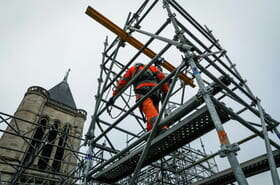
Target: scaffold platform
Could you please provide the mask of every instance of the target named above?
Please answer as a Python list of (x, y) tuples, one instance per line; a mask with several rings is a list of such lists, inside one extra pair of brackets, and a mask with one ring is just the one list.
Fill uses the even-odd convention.
[[(246, 177), (265, 171), (270, 166), (272, 174), (272, 179), (276, 182), (280, 180), (273, 164), (273, 159), (270, 143), (276, 148), (280, 148), (276, 143), (269, 138), (267, 128), (278, 133), (277, 127), (280, 123), (272, 118), (261, 106), (260, 101), (247, 84), (247, 80), (243, 78), (230, 58), (226, 50), (208, 27), (200, 25), (189, 13), (174, 0), (166, 0), (162, 1), (164, 9), (168, 16), (157, 30), (153, 30), (148, 27), (142, 26), (142, 22), (159, 1), (150, 2), (145, 0), (133, 16), (130, 12), (123, 29), (93, 8), (87, 7), (86, 14), (118, 36), (109, 46), (107, 36), (105, 41), (100, 75), (98, 79), (98, 88), (95, 109), (85, 142), (89, 146), (87, 155), (95, 157), (101, 154), (103, 160), (88, 161), (84, 172), (85, 182), (92, 182), (113, 184), (117, 183), (124, 184), (157, 184), (159, 178), (163, 184), (185, 184), (200, 183), (192, 185), (207, 184), (226, 184), (236, 181), (240, 184), (248, 185)], [(232, 168), (221, 172), (213, 171), (213, 165), (205, 168), (205, 173), (201, 174), (201, 170), (196, 170), (196, 165), (211, 160), (228, 146), (233, 147), (222, 124), (233, 119), (254, 133), (236, 143), (240, 145), (259, 136), (264, 139), (269, 159), (269, 166), (266, 158), (261, 157), (239, 164), (236, 150), (227, 150), (224, 154)], [(167, 76), (162, 80), (133, 105), (129, 105), (132, 88), (129, 94), (126, 93), (141, 73), (130, 79), (126, 85), (122, 87), (116, 96), (112, 98), (108, 96), (126, 71), (142, 58), (143, 54), (152, 60), (145, 62), (145, 67), (142, 72), (146, 70), (153, 65), (162, 68)], [(159, 88), (163, 83), (170, 83), (170, 88), (160, 108), (159, 115), (160, 120), (156, 122), (157, 128), (152, 130), (152, 134), (146, 133), (142, 123), (144, 119), (133, 112), (142, 102)], [(178, 152), (184, 146), (198, 139), (215, 128), (222, 148), (213, 155), (208, 155), (204, 149), (204, 158), (198, 157), (191, 161), (184, 160), (181, 170), (173, 169), (173, 164), (183, 161), (180, 157), (184, 157), (185, 153), (179, 153), (177, 159), (173, 153)], [(127, 136), (126, 147), (117, 152), (113, 152), (119, 145), (118, 140), (110, 139), (111, 133), (120, 131)], [(141, 131), (135, 136), (135, 131), (131, 132), (121, 128), (120, 123), (125, 119), (139, 124)], [(129, 48), (118, 55), (125, 43), (136, 49), (137, 53), (128, 56), (125, 60), (122, 56)], [(192, 87), (197, 86), (198, 90), (196, 95), (189, 99), (189, 90), (187, 85)], [(101, 144), (101, 142), (108, 143), (108, 147), (111, 151), (95, 148), (96, 143)], [(157, 51), (149, 44), (165, 42)], [(120, 114), (114, 118), (111, 114), (112, 109), (121, 110)], [(158, 134), (156, 129), (165, 126), (171, 127), (167, 130)], [(116, 102), (117, 98), (125, 108), (116, 106), (111, 104), (112, 100)], [(175, 32), (166, 36), (164, 30), (172, 27)], [(172, 156), (172, 166), (169, 166), (165, 159)], [(138, 34), (146, 35), (149, 40), (144, 40)], [(179, 60), (175, 57), (169, 58), (171, 51), (174, 56), (181, 56)], [(174, 63), (168, 62), (169, 59), (178, 61)], [(222, 102), (226, 102), (230, 107), (224, 106)], [(277, 167), (280, 161), (276, 156)], [(155, 173), (151, 174), (150, 166)], [(202, 141), (200, 146), (205, 149)], [(156, 161), (160, 166), (154, 166)], [(261, 121), (255, 124), (255, 120)], [(166, 111), (170, 114), (165, 116)], [(102, 120), (106, 117), (106, 122)]]
[[(153, 141), (148, 155), (142, 166), (142, 168), (160, 159), (168, 154), (200, 137), (215, 128), (212, 120), (206, 106), (204, 106), (195, 112), (181, 121), (165, 132), (156, 137)], [(108, 183), (112, 183), (117, 181), (132, 174), (139, 159), (144, 147), (142, 147), (137, 150), (124, 157), (110, 166), (99, 172), (92, 177), (95, 180), (102, 182)], [(216, 107), (218, 113), (223, 124), (230, 119), (228, 114), (222, 109), (218, 107)]]
[[(264, 172), (269, 170), (269, 165), (267, 157), (267, 154), (263, 154), (265, 155), (262, 155), (242, 163), (241, 162), (241, 167), (246, 177), (248, 177)], [(192, 184), (190, 185), (214, 185), (218, 184), (220, 185), (224, 185), (232, 183), (236, 181), (233, 172), (231, 168), (229, 168), (215, 175)], [(280, 151), (276, 149), (273, 153), (276, 165), (278, 168), (280, 165)]]

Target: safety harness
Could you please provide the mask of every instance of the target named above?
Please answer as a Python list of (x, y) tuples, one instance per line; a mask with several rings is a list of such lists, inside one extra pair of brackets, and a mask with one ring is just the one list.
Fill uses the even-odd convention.
[[(156, 76), (156, 73), (152, 71), (152, 70), (148, 68), (149, 69), (147, 69), (138, 77), (136, 79), (133, 84), (134, 88), (135, 88), (139, 85), (143, 83), (153, 83), (157, 84), (158, 82), (158, 80)], [(134, 75), (136, 75), (141, 72), (140, 67), (145, 65), (139, 63), (137, 64), (135, 64), (136, 69)]]
[[(140, 84), (147, 83), (151, 83), (156, 84), (159, 82), (157, 77), (157, 73), (152, 71), (150, 68), (148, 68), (135, 80), (133, 84), (134, 88), (136, 94), (144, 95), (149, 92), (152, 88), (151, 86), (145, 86), (138, 88), (137, 88)], [(161, 92), (161, 90), (159, 89), (155, 91), (150, 95), (150, 99), (151, 97), (157, 105), (158, 104), (160, 100)], [(145, 66), (144, 65), (140, 63), (141, 64), (135, 64), (136, 69), (134, 75), (141, 72), (142, 69), (140, 69), (141, 66)]]

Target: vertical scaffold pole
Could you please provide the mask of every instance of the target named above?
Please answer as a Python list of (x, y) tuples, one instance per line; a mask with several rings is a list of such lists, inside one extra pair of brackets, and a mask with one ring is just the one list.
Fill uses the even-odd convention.
[[(185, 56), (188, 61), (187, 61), (191, 68), (194, 76), (198, 84), (198, 86), (202, 94), (204, 100), (209, 111), (211, 117), (216, 128), (217, 133), (221, 144), (221, 153), (228, 158), (228, 160), (233, 170), (233, 172), (237, 181), (239, 185), (248, 185), (248, 183), (245, 176), (235, 155), (235, 153), (238, 147), (235, 145), (230, 144), (227, 134), (224, 129), (218, 114), (202, 78), (194, 60), (194, 56), (191, 52), (191, 51), (184, 48), (178, 48), (181, 49)], [(166, 8), (169, 17), (175, 29), (176, 34), (178, 37), (180, 42), (184, 44), (188, 44), (183, 34), (183, 33), (180, 29), (175, 18), (175, 16), (171, 11), (169, 4), (169, 0), (163, 0), (164, 8)]]
[[(273, 183), (274, 185), (278, 185), (280, 184), (279, 179), (279, 177), (275, 163), (274, 157), (273, 156), (271, 147), (267, 130), (265, 123), (264, 112), (262, 107), (260, 103), (260, 99), (257, 98), (255, 96), (246, 83), (246, 80), (242, 79), (242, 78), (240, 74), (236, 68), (236, 65), (232, 63), (232, 62), (226, 53), (225, 56), (231, 67), (234, 71), (243, 81), (244, 82), (243, 84), (246, 89), (248, 92), (248, 93), (252, 95), (252, 97), (256, 98), (256, 99), (258, 109), (260, 114), (260, 118), (262, 126), (264, 139), (266, 148), (269, 165), (270, 166)], [(209, 29), (206, 26), (207, 31), (208, 31), (210, 36), (215, 40), (217, 40)], [(219, 43), (217, 41), (217, 45), (221, 47)], [(275, 128), (276, 134), (278, 130)]]
[(268, 134), (267, 129), (265, 122), (264, 113), (263, 109), (260, 103), (260, 101), (257, 97), (257, 105), (259, 110), (260, 116), (263, 132), (264, 139), (267, 153), (268, 160), (271, 172), (272, 180), (274, 185), (280, 185), (279, 177), (276, 166), (272, 151), (270, 143)]
[[(101, 90), (101, 86), (103, 82), (102, 79), (103, 71), (103, 67), (105, 60), (105, 52), (107, 48), (108, 44), (108, 37), (106, 37), (104, 44), (104, 49), (102, 55), (102, 61), (100, 75), (98, 79), (98, 86), (96, 100), (96, 104), (93, 116), (92, 115), (91, 120), (90, 127), (86, 135), (86, 140), (85, 144), (88, 144), (89, 146), (87, 153), (87, 156), (84, 173), (85, 180), (84, 185), (89, 185), (89, 182), (87, 182), (87, 178), (86, 178), (90, 169), (92, 166), (92, 159), (94, 147), (93, 146), (93, 140), (95, 136), (94, 135), (96, 120), (96, 116), (101, 103), (101, 99), (100, 95), (104, 92), (102, 91)], [(106, 85), (105, 83), (104, 88)]]
[(87, 153), (86, 160), (86, 164), (84, 165), (86, 165), (84, 169), (84, 175), (85, 179), (84, 181), (84, 185), (89, 185), (89, 182), (87, 182), (86, 178), (89, 171), (92, 166), (92, 162), (93, 150), (94, 149), (91, 142), (93, 140), (88, 141), (90, 142), (89, 147)]

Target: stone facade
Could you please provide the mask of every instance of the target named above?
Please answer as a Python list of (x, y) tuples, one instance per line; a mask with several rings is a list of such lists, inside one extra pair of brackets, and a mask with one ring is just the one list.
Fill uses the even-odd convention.
[[(31, 160), (32, 164), (29, 169), (24, 171), (24, 176), (37, 176), (41, 178), (47, 177), (48, 172), (52, 172), (53, 175), (60, 174), (66, 174), (72, 170), (77, 162), (73, 152), (69, 151), (70, 150), (79, 151), (80, 140), (76, 138), (82, 138), (82, 132), (85, 120), (86, 120), (86, 112), (83, 110), (70, 107), (60, 102), (51, 99), (48, 91), (43, 88), (37, 86), (33, 86), (28, 89), (14, 116), (21, 119), (14, 119), (9, 123), (12, 127), (7, 127), (6, 132), (2, 136), (0, 140), (0, 146), (8, 146), (15, 151), (7, 150), (0, 150), (0, 157), (10, 163), (17, 165), (22, 165), (24, 160), (26, 161)], [(10, 181), (15, 174), (16, 170), (8, 165), (0, 165), (1, 179), (3, 181)], [(40, 147), (41, 149), (37, 156), (31, 159), (30, 153), (34, 152), (35, 153)], [(35, 140), (39, 139), (45, 141), (45, 145)], [(34, 147), (29, 148), (31, 143)], [(25, 136), (20, 138), (18, 135)], [(36, 182), (36, 184), (40, 184), (40, 182)], [(59, 159), (62, 158), (60, 163)]]

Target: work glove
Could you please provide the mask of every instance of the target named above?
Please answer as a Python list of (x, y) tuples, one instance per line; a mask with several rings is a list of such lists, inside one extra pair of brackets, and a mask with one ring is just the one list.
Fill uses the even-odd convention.
[(113, 96), (108, 100), (107, 105), (108, 106), (112, 106), (113, 105), (115, 100), (114, 101), (114, 96)]

